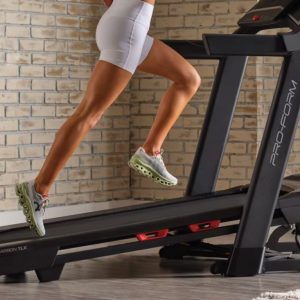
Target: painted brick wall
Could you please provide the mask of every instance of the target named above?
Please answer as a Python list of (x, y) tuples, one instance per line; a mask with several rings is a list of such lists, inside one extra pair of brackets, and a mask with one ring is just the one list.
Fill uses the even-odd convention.
[[(95, 40), (95, 28), (106, 7), (99, 0), (45, 1), (35, 0), (0, 0), (0, 147), (0, 210), (17, 209), (17, 204), (14, 189), (14, 183), (35, 178), (49, 150), (57, 130), (73, 112), (83, 96), (92, 69), (99, 55)], [(51, 204), (55, 205), (99, 201), (129, 197), (129, 171), (126, 164), (129, 150), (129, 105), (130, 95), (127, 88), (115, 104), (110, 108), (103, 119), (84, 139), (57, 179), (50, 192)]]
[[(105, 9), (100, 0), (40, 1), (0, 0), (0, 116), (1, 120), (0, 147), (0, 210), (17, 209), (14, 187), (15, 182), (35, 178), (48, 152), (57, 130), (72, 113), (82, 98), (91, 71), (99, 55), (94, 38), (96, 25)], [(57, 179), (50, 194), (52, 204), (56, 205), (130, 198), (141, 199), (160, 199), (180, 196), (184, 193), (206, 108), (217, 65), (216, 61), (190, 60), (202, 77), (202, 86), (182, 114), (168, 136), (164, 145), (165, 152), (164, 159), (169, 170), (179, 177), (179, 185), (172, 188), (165, 188), (129, 171), (127, 164), (128, 158), (145, 139), (154, 118), (160, 99), (171, 82), (154, 75), (137, 72), (127, 88), (108, 111), (103, 119), (84, 139)], [(267, 107), (278, 71), (278, 62), (271, 59), (262, 60), (250, 58), (222, 167), (217, 188), (224, 188), (248, 182), (251, 175)], [(254, 4), (256, 0), (157, 0), (149, 34), (160, 39), (200, 39), (203, 33), (230, 33), (235, 30), (237, 21), (244, 12)]]

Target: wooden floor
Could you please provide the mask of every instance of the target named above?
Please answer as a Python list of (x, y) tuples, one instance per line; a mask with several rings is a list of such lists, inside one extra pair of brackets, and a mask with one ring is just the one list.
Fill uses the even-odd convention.
[(0, 300), (26, 300), (39, 299), (44, 300), (87, 299), (114, 300), (118, 299), (127, 300), (159, 299), (186, 300), (220, 300), (238, 300), (251, 299), (266, 291), (272, 291), (276, 292), (296, 289), (300, 287), (300, 273), (283, 273), (260, 275), (255, 277), (237, 278), (226, 278), (219, 276), (211, 275), (208, 269), (208, 264), (205, 265), (194, 259), (179, 261), (170, 261), (160, 260), (157, 254), (157, 249), (148, 250), (72, 263), (66, 265), (59, 281), (44, 283), (39, 283), (34, 272), (28, 272), (25, 278), (20, 278), (18, 283), (10, 282), (9, 278), (0, 276)]

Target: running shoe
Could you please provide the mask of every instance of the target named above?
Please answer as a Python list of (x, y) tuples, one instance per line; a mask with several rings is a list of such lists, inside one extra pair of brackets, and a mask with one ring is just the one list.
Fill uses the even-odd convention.
[(139, 147), (135, 153), (131, 158), (128, 163), (129, 167), (130, 167), (141, 174), (147, 177), (151, 178), (157, 183), (168, 186), (175, 186), (178, 182), (177, 178), (172, 175), (168, 172), (166, 168), (162, 156), (163, 152), (162, 148), (160, 152), (158, 151), (152, 156), (146, 153), (143, 147)]
[(42, 195), (36, 192), (34, 185), (34, 180), (30, 180), (32, 181), (16, 184), (15, 189), (16, 193), (19, 198), (19, 202), (22, 208), (28, 224), (30, 228), (36, 232), (40, 236), (45, 236), (45, 229), (43, 221), (43, 217), (45, 212), (45, 209), (48, 204), (49, 200), (48, 199), (48, 195)]

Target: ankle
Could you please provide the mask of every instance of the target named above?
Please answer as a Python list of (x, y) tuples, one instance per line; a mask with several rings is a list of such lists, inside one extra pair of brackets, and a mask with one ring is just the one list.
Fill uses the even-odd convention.
[(142, 146), (145, 151), (148, 155), (154, 156), (155, 154), (160, 152), (160, 148), (154, 146), (150, 146), (144, 145)]
[(48, 196), (49, 190), (49, 188), (47, 186), (39, 184), (35, 179), (34, 185), (35, 191), (43, 196)]

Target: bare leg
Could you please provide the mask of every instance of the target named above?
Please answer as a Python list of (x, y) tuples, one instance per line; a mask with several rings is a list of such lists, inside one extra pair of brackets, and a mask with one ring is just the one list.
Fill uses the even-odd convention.
[(177, 83), (173, 83), (164, 94), (159, 106), (154, 122), (151, 128), (143, 147), (148, 154), (153, 155), (155, 151), (160, 151), (162, 145), (167, 135), (180, 115), (186, 106), (188, 102), (194, 94), (194, 92), (188, 88), (184, 87)]
[[(57, 133), (55, 140), (45, 161), (35, 181), (35, 185), (37, 192), (44, 194), (48, 193), (56, 177), (83, 138), (92, 127), (98, 122), (105, 110), (109, 107), (125, 88), (132, 76), (131, 73), (109, 63), (102, 61), (98, 61), (89, 82), (85, 97), (74, 113), (63, 125)], [(171, 48), (159, 40), (155, 39), (149, 54), (145, 60), (137, 69), (141, 71), (158, 75), (163, 76), (174, 81), (165, 94), (162, 100), (155, 120), (144, 145), (145, 150), (150, 154), (159, 150), (167, 134), (188, 102), (198, 89), (200, 84), (200, 79), (199, 75), (192, 65)]]
[(143, 146), (143, 147), (148, 154), (153, 155), (155, 151), (160, 151), (162, 145), (168, 133), (178, 118), (189, 101), (197, 91), (201, 83), (200, 77), (196, 69), (178, 53), (158, 39), (154, 39), (154, 43), (147, 57), (142, 64), (138, 66), (137, 70), (144, 72), (162, 76), (167, 78), (173, 81), (173, 83), (166, 91), (160, 103), (157, 114), (151, 129)]
[(105, 110), (115, 101), (127, 85), (133, 74), (129, 72), (105, 61), (99, 60), (92, 73), (84, 98), (73, 114), (63, 125), (57, 132), (54, 142), (44, 163), (35, 181), (35, 187), (37, 192), (41, 194), (48, 194), (52, 184), (58, 174), (81, 141), (91, 128), (93, 128), (100, 119)]

